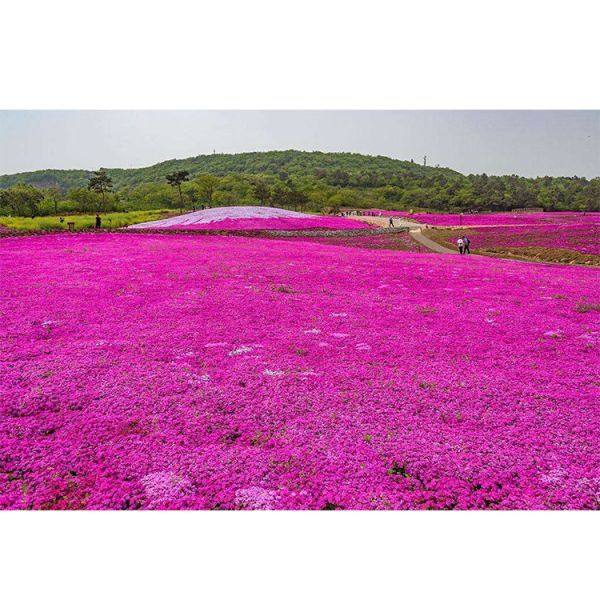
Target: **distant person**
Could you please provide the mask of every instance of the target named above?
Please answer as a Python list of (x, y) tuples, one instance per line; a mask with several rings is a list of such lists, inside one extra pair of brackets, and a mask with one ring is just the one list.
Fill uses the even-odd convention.
[(463, 236), (464, 252), (464, 254), (470, 254), (470, 240), (467, 236)]
[(395, 226), (394, 227), (393, 217), (390, 217), (389, 220), (389, 227), (390, 227), (394, 228)]
[(101, 227), (101, 218), (98, 213), (97, 215), (96, 213), (95, 222), (95, 227), (96, 229), (100, 229)]
[(457, 241), (457, 244), (459, 252), (462, 255), (464, 252), (464, 242), (463, 237), (459, 237)]

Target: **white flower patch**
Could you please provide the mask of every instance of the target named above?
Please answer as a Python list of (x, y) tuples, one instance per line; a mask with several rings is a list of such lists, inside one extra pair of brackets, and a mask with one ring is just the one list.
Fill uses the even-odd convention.
[(274, 508), (275, 504), (278, 499), (278, 495), (275, 491), (255, 486), (237, 490), (235, 494), (235, 503), (240, 508), (255, 510), (270, 510)]
[(207, 348), (216, 347), (224, 347), (228, 346), (228, 343), (224, 342), (216, 342), (212, 343), (209, 343), (205, 344), (206, 349)]
[(556, 484), (554, 483), (559, 483), (567, 476), (567, 472), (561, 468), (557, 468), (552, 470), (547, 473), (540, 476), (541, 481), (545, 483)]
[(145, 493), (148, 499), (147, 508), (154, 508), (162, 506), (165, 502), (172, 501), (193, 492), (193, 488), (189, 480), (185, 477), (170, 471), (161, 471), (152, 473), (142, 477), (140, 481), (144, 487)]
[(340, 318), (344, 318), (348, 316), (348, 314), (343, 312), (339, 313), (330, 313), (329, 317)]
[(356, 349), (362, 351), (367, 351), (371, 350), (371, 346), (369, 344), (363, 343), (359, 343), (357, 344), (356, 345)]
[(189, 380), (188, 381), (189, 384), (192, 384), (205, 383), (210, 381), (210, 376), (205, 374), (201, 375), (199, 375), (193, 374)]
[(589, 494), (593, 495), (596, 502), (600, 503), (600, 478), (583, 478), (576, 481), (576, 489), (580, 492)]
[(341, 333), (332, 333), (331, 336), (337, 338), (344, 338), (349, 337), (349, 334)]
[(128, 226), (128, 228), (135, 229), (139, 229), (150, 228), (154, 229), (219, 222), (228, 219), (254, 219), (263, 218), (267, 219), (276, 218), (295, 218), (302, 219), (311, 217), (311, 215), (283, 209), (269, 207), (249, 206), (232, 206), (206, 209), (155, 221), (140, 223)]
[(240, 347), (233, 350), (229, 352), (229, 356), (235, 356), (247, 353), (252, 352), (253, 348), (250, 346), (240, 346)]
[(279, 376), (284, 375), (284, 371), (280, 370), (275, 370), (265, 369), (263, 372), (264, 375), (271, 376)]
[(543, 336), (553, 338), (558, 338), (562, 337), (562, 332), (559, 328), (558, 330), (551, 330), (544, 332)]
[(320, 334), (321, 332), (321, 330), (316, 328), (312, 328), (314, 329), (306, 330), (303, 332), (306, 334)]
[(596, 344), (598, 340), (599, 335), (597, 331), (592, 331), (578, 336), (578, 338), (584, 340), (586, 343), (587, 347), (594, 347)]
[(49, 327), (52, 325), (56, 324), (56, 321), (52, 320), (45, 320), (40, 324), (44, 327)]

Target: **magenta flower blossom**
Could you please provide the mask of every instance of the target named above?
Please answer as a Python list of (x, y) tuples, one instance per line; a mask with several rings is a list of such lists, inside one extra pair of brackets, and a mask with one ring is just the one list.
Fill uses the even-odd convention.
[(600, 224), (588, 223), (584, 224), (559, 224), (528, 226), (509, 226), (485, 227), (470, 229), (468, 233), (473, 245), (479, 248), (504, 248), (517, 247), (563, 248), (593, 255), (600, 255)]
[(409, 213), (405, 211), (381, 211), (384, 216), (398, 216), (407, 217), (417, 222), (442, 227), (463, 226), (532, 225), (600, 225), (600, 212), (593, 212), (584, 213), (570, 211), (554, 212), (521, 213), (517, 212), (507, 212), (472, 214), (448, 213)]
[(0, 509), (597, 509), (600, 505), (600, 409), (597, 382), (600, 323), (598, 317), (600, 282), (595, 268), (529, 263), (473, 255), (469, 257), (327, 245), (313, 241), (214, 236), (93, 233), (0, 238)]

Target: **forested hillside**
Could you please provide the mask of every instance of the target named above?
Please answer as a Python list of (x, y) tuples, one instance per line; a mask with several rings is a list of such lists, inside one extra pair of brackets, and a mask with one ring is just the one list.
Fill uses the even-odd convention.
[[(190, 158), (169, 160), (148, 167), (127, 169), (106, 169), (114, 184), (116, 190), (126, 186), (163, 181), (168, 173), (178, 170), (186, 170), (192, 175), (206, 173), (222, 176), (233, 173), (274, 175), (282, 178), (312, 175), (328, 179), (334, 184), (346, 184), (351, 183), (335, 172), (342, 171), (351, 176), (353, 185), (371, 187), (375, 185), (382, 185), (395, 181), (400, 176), (421, 178), (433, 174), (444, 174), (448, 176), (459, 176), (458, 172), (442, 168), (425, 167), (410, 161), (401, 161), (382, 156), (370, 156), (347, 153), (304, 152), (290, 150), (282, 151), (202, 155)], [(57, 187), (64, 191), (77, 187), (84, 187), (91, 172), (83, 170), (43, 170), (32, 172), (0, 176), (0, 189), (19, 184), (30, 184), (39, 187)]]
[[(56, 214), (69, 211), (142, 210), (166, 208), (187, 209), (203, 205), (264, 204), (302, 208), (306, 210), (329, 212), (346, 205), (359, 208), (420, 209), (439, 211), (488, 210), (508, 210), (527, 207), (541, 207), (547, 210), (600, 210), (600, 178), (589, 180), (577, 177), (546, 177), (531, 179), (515, 176), (463, 175), (448, 168), (430, 167), (386, 157), (344, 153), (304, 152), (289, 150), (228, 155), (217, 154), (170, 160), (149, 167), (130, 169), (105, 169), (111, 185), (100, 195), (87, 188), (93, 172), (81, 170), (47, 170), (0, 176), (0, 214)], [(180, 184), (167, 183), (167, 175), (186, 172)]]

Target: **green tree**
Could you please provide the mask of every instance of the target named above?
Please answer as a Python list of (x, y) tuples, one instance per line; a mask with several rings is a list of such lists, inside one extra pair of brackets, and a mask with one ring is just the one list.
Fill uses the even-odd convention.
[(47, 189), (44, 194), (47, 201), (51, 202), (53, 207), (53, 211), (55, 215), (58, 214), (58, 203), (62, 200), (62, 196), (60, 188), (54, 186)]
[(281, 207), (286, 205), (287, 197), (287, 190), (285, 186), (280, 183), (277, 183), (272, 190), (271, 195), (271, 200), (273, 205)]
[(286, 203), (294, 208), (294, 210), (298, 210), (308, 203), (309, 199), (308, 195), (302, 191), (295, 188), (296, 187), (291, 186), (287, 191), (286, 196)]
[(257, 200), (261, 206), (268, 202), (271, 197), (271, 192), (267, 183), (262, 179), (256, 179), (252, 184), (252, 194), (253, 198)]
[(181, 184), (189, 180), (189, 172), (186, 170), (179, 170), (166, 175), (166, 179), (169, 184), (170, 185), (178, 190), (180, 205), (179, 207), (181, 212), (183, 210), (184, 202), (181, 189)]
[(196, 207), (199, 202), (201, 198), (201, 192), (198, 185), (193, 181), (185, 182), (182, 186), (182, 192), (184, 197), (187, 201), (187, 205), (192, 207), (192, 210), (196, 210)]
[(69, 191), (67, 195), (67, 200), (74, 204), (79, 212), (86, 213), (93, 212), (96, 208), (98, 198), (95, 192), (84, 188), (78, 188)]
[(106, 194), (112, 190), (113, 183), (111, 178), (108, 174), (105, 169), (101, 168), (99, 170), (94, 172), (90, 177), (88, 184), (88, 190), (92, 191), (101, 196), (101, 203), (95, 203), (94, 211), (106, 210), (107, 206), (106, 198)]
[(43, 193), (38, 189), (29, 185), (17, 185), (5, 190), (0, 190), (0, 209), (4, 212), (17, 216), (23, 216), (33, 218), (39, 214), (39, 204), (44, 198)]
[(200, 199), (209, 206), (211, 206), (213, 201), (213, 195), (219, 182), (219, 178), (210, 174), (201, 174), (195, 180), (200, 193)]
[(330, 174), (329, 179), (330, 184), (334, 186), (341, 186), (339, 187), (347, 186), (349, 182), (349, 175), (345, 170), (337, 169)]

